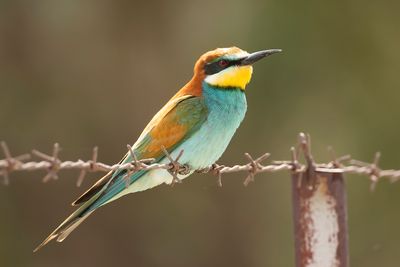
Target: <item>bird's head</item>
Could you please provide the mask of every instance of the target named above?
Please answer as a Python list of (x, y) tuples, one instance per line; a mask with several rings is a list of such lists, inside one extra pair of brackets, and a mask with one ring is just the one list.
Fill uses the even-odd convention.
[(212, 86), (222, 88), (237, 88), (244, 90), (246, 86), (250, 81), (252, 74), (252, 64), (259, 60), (277, 52), (281, 52), (281, 49), (276, 49), (264, 50), (249, 54), (249, 53), (237, 47), (231, 47), (229, 48), (218, 48), (202, 55), (196, 63), (194, 69), (195, 77), (201, 78), (205, 82)]

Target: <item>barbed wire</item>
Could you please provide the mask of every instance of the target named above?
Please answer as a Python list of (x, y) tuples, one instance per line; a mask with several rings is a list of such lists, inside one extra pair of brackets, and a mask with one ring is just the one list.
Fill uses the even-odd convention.
[[(214, 164), (206, 168), (200, 170), (191, 170), (189, 166), (181, 164), (178, 162), (184, 151), (182, 150), (174, 160), (164, 147), (163, 150), (169, 162), (164, 164), (156, 163), (154, 159), (138, 159), (134, 151), (131, 146), (127, 145), (132, 161), (130, 162), (110, 165), (104, 163), (98, 162), (98, 147), (93, 148), (91, 159), (86, 161), (79, 159), (75, 161), (62, 161), (59, 157), (60, 147), (58, 143), (54, 144), (51, 155), (39, 151), (35, 149), (28, 153), (13, 157), (5, 141), (1, 141), (0, 145), (5, 158), (0, 160), (0, 175), (3, 176), (5, 185), (9, 184), (10, 180), (10, 173), (20, 171), (29, 171), (44, 170), (48, 172), (41, 181), (46, 182), (52, 179), (58, 179), (58, 174), (60, 170), (72, 169), (81, 170), (75, 185), (80, 186), (88, 172), (107, 172), (119, 170), (127, 170), (125, 177), (130, 177), (133, 173), (144, 170), (166, 169), (171, 175), (172, 179), (172, 185), (181, 182), (177, 175), (189, 174), (192, 171), (199, 173), (210, 173), (216, 176), (218, 185), (222, 186), (222, 174), (241, 172), (246, 172), (247, 175), (243, 182), (245, 186), (254, 181), (255, 174), (264, 173), (270, 173), (283, 171), (287, 171), (295, 173), (303, 173), (310, 169), (320, 174), (347, 173), (368, 176), (371, 182), (371, 190), (374, 189), (378, 181), (382, 178), (387, 178), (392, 182), (397, 182), (400, 178), (400, 170), (391, 169), (383, 170), (379, 168), (379, 161), (381, 154), (377, 152), (372, 163), (368, 163), (352, 159), (348, 155), (340, 157), (336, 157), (332, 148), (329, 149), (332, 159), (330, 163), (315, 163), (311, 155), (311, 148), (310, 136), (300, 132), (299, 137), (299, 144), (297, 148), (291, 146), (291, 159), (286, 161), (272, 161), (267, 165), (263, 165), (262, 162), (269, 158), (270, 154), (266, 153), (255, 159), (248, 153), (245, 153), (248, 163), (241, 165), (227, 166), (218, 164)], [(300, 163), (298, 159), (300, 150), (302, 151), (307, 164)], [(40, 161), (27, 161), (33, 156), (39, 157)], [(126, 178), (128, 187), (129, 180)]]

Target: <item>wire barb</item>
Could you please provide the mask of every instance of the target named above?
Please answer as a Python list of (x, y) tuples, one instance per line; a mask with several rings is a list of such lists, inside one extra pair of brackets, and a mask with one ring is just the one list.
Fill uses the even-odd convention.
[(97, 164), (98, 154), (98, 148), (99, 147), (95, 146), (92, 151), (92, 159), (88, 161), (87, 160), (88, 166), (88, 167), (82, 169), (79, 175), (76, 183), (77, 187), (80, 187), (83, 182), (83, 181), (86, 176), (87, 172), (94, 172), (98, 171), (99, 167)]
[(219, 165), (214, 163), (212, 166), (211, 170), (213, 175), (217, 176), (217, 183), (218, 187), (222, 187), (222, 170), (226, 167), (223, 165)]
[(37, 150), (32, 150), (32, 154), (50, 163), (50, 164), (48, 168), (48, 173), (46, 174), (42, 180), (42, 182), (46, 183), (47, 182), (51, 179), (57, 180), (58, 179), (58, 175), (57, 174), (60, 169), (61, 162), (59, 158), (58, 159), (58, 155), (60, 151), (60, 147), (58, 143), (55, 143), (53, 146), (52, 156), (50, 156)]
[[(305, 159), (307, 164), (307, 167), (305, 171), (308, 172), (307, 178), (308, 177), (312, 178), (307, 180), (310, 180), (305, 182), (309, 183), (308, 184), (309, 189), (311, 190), (315, 187), (317, 176), (315, 175), (316, 171), (316, 165), (311, 152), (311, 138), (309, 134), (306, 134), (301, 132), (299, 135), (299, 143), (303, 153)], [(303, 181), (303, 175), (299, 180), (299, 185), (300, 187)]]
[(141, 170), (144, 166), (142, 162), (138, 160), (138, 159), (135, 152), (132, 147), (128, 144), (127, 143), (128, 152), (131, 157), (130, 168), (127, 169), (127, 171), (126, 175), (124, 175), (126, 189), (127, 188), (130, 186), (131, 180), (132, 179), (130, 179), (133, 174)]
[(344, 166), (343, 163), (343, 162), (352, 160), (351, 159), (351, 155), (345, 155), (338, 157), (336, 155), (335, 151), (332, 146), (328, 146), (327, 150), (331, 157), (331, 162), (327, 164), (331, 164), (334, 168), (341, 168)]
[(22, 161), (30, 159), (30, 155), (28, 154), (24, 154), (14, 157), (13, 158), (10, 151), (5, 141), (1, 141), (0, 144), (2, 150), (5, 157), (5, 159), (4, 160), (0, 160), (0, 173), (4, 178), (3, 182), (5, 186), (9, 184), (9, 173), (13, 171), (18, 168), (18, 166), (22, 164)]
[(370, 179), (371, 181), (370, 190), (373, 191), (376, 189), (376, 186), (380, 177), (380, 170), (379, 166), (378, 166), (381, 155), (381, 153), (380, 152), (376, 152), (373, 163), (371, 165), (371, 170)]
[(264, 154), (258, 158), (254, 160), (250, 154), (249, 153), (245, 153), (245, 155), (248, 159), (251, 162), (247, 164), (252, 168), (247, 172), (249, 172), (243, 183), (245, 187), (246, 186), (251, 182), (254, 182), (254, 178), (257, 173), (259, 173), (262, 168), (262, 165), (259, 163), (261, 162), (271, 156), (269, 155), (271, 154), (267, 153)]

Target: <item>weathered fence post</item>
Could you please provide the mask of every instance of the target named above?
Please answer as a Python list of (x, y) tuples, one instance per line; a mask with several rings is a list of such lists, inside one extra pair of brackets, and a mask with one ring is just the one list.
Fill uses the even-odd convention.
[(326, 167), (322, 172), (317, 168), (310, 153), (310, 144), (304, 134), (300, 135), (302, 149), (307, 163), (307, 168), (305, 172), (293, 172), (292, 177), (293, 208), (293, 212), (295, 239), (295, 255), (296, 267), (349, 267), (348, 254), (348, 238), (346, 198), (345, 185), (342, 172), (330, 172)]

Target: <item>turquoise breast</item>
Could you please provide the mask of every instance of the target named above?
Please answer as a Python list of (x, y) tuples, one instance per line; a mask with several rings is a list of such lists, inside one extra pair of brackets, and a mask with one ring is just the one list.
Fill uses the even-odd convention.
[(203, 85), (203, 95), (204, 103), (208, 110), (208, 115), (206, 120), (199, 130), (195, 133), (178, 148), (177, 151), (184, 149), (184, 153), (180, 162), (188, 164), (195, 169), (199, 169), (204, 168), (216, 162), (221, 156), (227, 147), (237, 129), (244, 118), (247, 108), (247, 104), (244, 92), (242, 90), (234, 88), (221, 88), (213, 87), (204, 82)]

